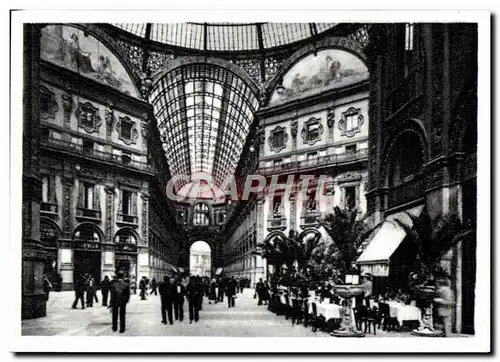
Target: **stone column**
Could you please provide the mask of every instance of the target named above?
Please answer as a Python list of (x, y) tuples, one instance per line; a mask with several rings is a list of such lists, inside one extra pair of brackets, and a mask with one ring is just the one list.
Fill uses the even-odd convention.
[(40, 129), (39, 106), (39, 88), (40, 44), (41, 33), (39, 25), (24, 24), (24, 50), (23, 59), (24, 63), (23, 114), (23, 178), (22, 219), (23, 229), (22, 233), (23, 243), (22, 288), (22, 319), (36, 318), (46, 316), (46, 302), (43, 284), (43, 274), (47, 257), (45, 250), (40, 241), (40, 221), (41, 185), (39, 165), (39, 133)]

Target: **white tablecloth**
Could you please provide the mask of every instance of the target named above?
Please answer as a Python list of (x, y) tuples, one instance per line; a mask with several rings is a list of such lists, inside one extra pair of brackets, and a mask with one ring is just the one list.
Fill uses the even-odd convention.
[[(316, 301), (317, 316), (322, 316), (326, 319), (324, 320), (335, 319), (339, 319), (341, 318), (340, 313), (341, 308), (339, 305), (327, 303), (323, 302), (324, 303), (320, 303)], [(308, 301), (309, 314), (313, 313), (312, 305), (313, 301)]]
[(405, 305), (400, 303), (394, 302), (388, 302), (390, 310), (390, 316), (397, 319), (401, 325), (404, 321), (411, 321), (420, 320), (421, 314), (421, 310), (415, 306)]

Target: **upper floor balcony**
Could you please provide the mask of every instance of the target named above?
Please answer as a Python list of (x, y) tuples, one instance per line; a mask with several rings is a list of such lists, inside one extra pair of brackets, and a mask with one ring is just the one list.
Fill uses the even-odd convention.
[(40, 213), (46, 216), (57, 216), (59, 208), (57, 203), (43, 202), (40, 205)]
[(134, 215), (130, 215), (121, 213), (117, 213), (117, 219), (116, 221), (119, 226), (130, 226), (137, 227), (138, 225), (138, 216)]
[(77, 220), (88, 221), (101, 221), (101, 210), (99, 209), (90, 209), (81, 207), (77, 207), (76, 210), (76, 218)]
[(309, 160), (288, 162), (269, 167), (262, 167), (257, 170), (259, 174), (267, 176), (267, 175), (284, 174), (296, 172), (301, 172), (314, 169), (358, 162), (368, 160), (368, 149), (361, 149), (355, 152), (346, 152), (346, 153), (322, 156)]
[(122, 166), (129, 167), (143, 171), (151, 172), (152, 170), (151, 165), (145, 162), (134, 160), (128, 155), (122, 155), (109, 152), (92, 149), (84, 148), (83, 145), (66, 140), (58, 139), (50, 137), (41, 138), (41, 144), (46, 147), (54, 148), (65, 151), (85, 157), (89, 157), (113, 163)]
[(267, 229), (270, 230), (285, 230), (287, 227), (287, 218), (285, 217), (276, 217), (268, 219), (267, 225)]
[(302, 228), (310, 226), (318, 226), (321, 217), (321, 213), (319, 211), (313, 210), (315, 211), (309, 211), (302, 213), (301, 217), (300, 218), (300, 225)]

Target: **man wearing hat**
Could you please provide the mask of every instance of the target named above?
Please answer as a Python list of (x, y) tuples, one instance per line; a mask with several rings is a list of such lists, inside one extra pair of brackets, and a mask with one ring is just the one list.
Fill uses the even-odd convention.
[(159, 288), (159, 292), (161, 300), (161, 305), (162, 323), (167, 325), (167, 313), (168, 315), (168, 321), (170, 325), (173, 325), (173, 317), (172, 310), (173, 306), (176, 301), (177, 297), (177, 292), (175, 282), (175, 277), (171, 276), (172, 277), (165, 276), (164, 281), (160, 284)]
[(373, 291), (372, 276), (369, 272), (364, 275), (363, 288), (364, 293), (363, 295), (365, 302), (366, 307), (370, 309), (370, 300), (372, 296)]
[(129, 301), (130, 297), (130, 289), (128, 284), (124, 282), (123, 277), (123, 273), (118, 272), (112, 283), (110, 291), (111, 293), (110, 307), (112, 310), (112, 330), (117, 332), (118, 322), (118, 314), (120, 317), (120, 328), (119, 332), (122, 333), (125, 331), (126, 321), (126, 306)]

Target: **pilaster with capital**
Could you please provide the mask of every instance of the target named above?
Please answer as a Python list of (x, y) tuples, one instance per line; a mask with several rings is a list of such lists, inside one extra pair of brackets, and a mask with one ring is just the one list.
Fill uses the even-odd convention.
[(141, 221), (142, 236), (141, 234), (143, 245), (147, 245), (148, 243), (148, 230), (149, 202), (149, 194), (145, 193), (144, 192), (141, 196), (142, 202), (142, 212), (141, 217), (142, 223)]
[(114, 201), (115, 189), (110, 186), (105, 186), (106, 200), (106, 231), (105, 235), (107, 243), (111, 243), (113, 240), (114, 208)]

